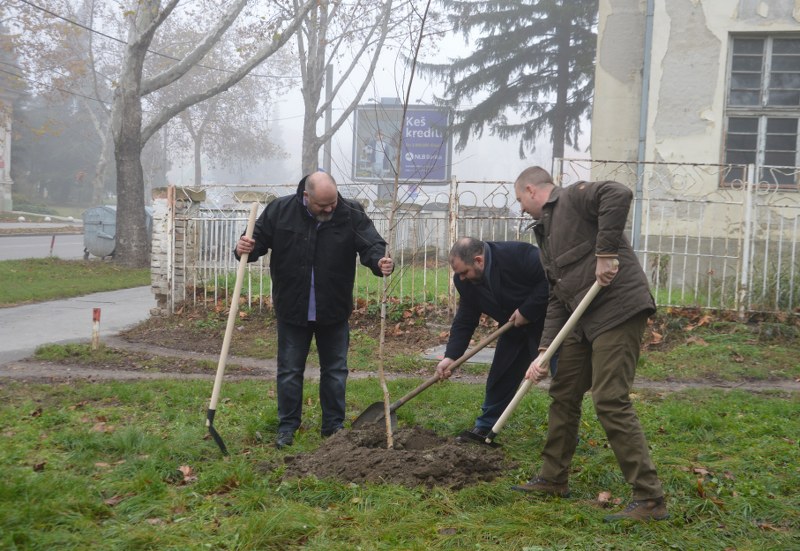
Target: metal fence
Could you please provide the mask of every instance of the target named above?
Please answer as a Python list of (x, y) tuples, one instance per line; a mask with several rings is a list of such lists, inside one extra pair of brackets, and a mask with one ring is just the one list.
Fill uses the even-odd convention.
[[(560, 159), (555, 163), (554, 178), (565, 187), (579, 180), (613, 179), (630, 186), (636, 197), (629, 217), (628, 234), (647, 274), (658, 306), (679, 306), (757, 312), (800, 312), (800, 250), (800, 195), (749, 179), (731, 179), (730, 174), (755, 174), (753, 167), (668, 163), (638, 163)], [(454, 307), (455, 299), (447, 258), (450, 246), (458, 236), (470, 235), (485, 240), (519, 240), (534, 242), (532, 232), (525, 230), (532, 220), (519, 212), (512, 182), (453, 180), (449, 185), (437, 187), (401, 185), (393, 210), (390, 202), (376, 199), (373, 186), (339, 184), (342, 195), (361, 201), (380, 233), (387, 239), (397, 266), (386, 291), (392, 301), (408, 305), (425, 302)], [(173, 233), (166, 241), (183, 250), (167, 257), (181, 259), (170, 267), (171, 289), (170, 305), (185, 301), (226, 301), (233, 288), (236, 263), (232, 250), (239, 235), (243, 233), (250, 202), (257, 199), (263, 207), (273, 197), (291, 192), (289, 187), (244, 192), (210, 188), (205, 199), (187, 208), (169, 210), (173, 222), (163, 225)], [(268, 256), (250, 264), (243, 290), (248, 304), (264, 305), (269, 294)], [(355, 298), (359, 306), (379, 302), (383, 289), (381, 279), (362, 269), (357, 271)]]

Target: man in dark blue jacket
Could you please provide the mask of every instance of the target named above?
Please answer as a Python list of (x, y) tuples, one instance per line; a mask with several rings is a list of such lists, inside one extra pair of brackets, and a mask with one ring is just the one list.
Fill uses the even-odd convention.
[(454, 274), (454, 284), (460, 295), (459, 305), (450, 330), (450, 334), (444, 357), (436, 368), (441, 379), (451, 376), (450, 365), (465, 352), (482, 314), (486, 314), (502, 324), (513, 320), (515, 327), (499, 337), (486, 384), (482, 413), (476, 420), (474, 427), (459, 434), (456, 440), (483, 443), (486, 436), (515, 394), (531, 361), (537, 356), (548, 301), (549, 285), (539, 258), (539, 250), (531, 244), (520, 242), (486, 242), (470, 237), (462, 237), (452, 247), (449, 258)]
[(320, 365), (320, 403), (322, 411), (322, 436), (329, 436), (342, 428), (345, 415), (345, 391), (347, 375), (347, 354), (349, 343), (349, 317), (352, 312), (356, 257), (377, 276), (389, 276), (395, 268), (392, 259), (385, 256), (386, 244), (359, 203), (339, 196), (334, 178), (324, 172), (315, 172), (301, 179), (295, 194), (279, 198), (269, 203), (256, 222), (252, 240), (242, 235), (236, 245), (236, 256), (249, 253), (248, 261), (253, 261), (271, 250), (270, 263), (273, 304), (277, 318), (278, 340), (277, 394), (279, 423), (276, 445), (279, 449), (291, 445), (301, 422), (303, 375), (312, 337), (316, 339)]

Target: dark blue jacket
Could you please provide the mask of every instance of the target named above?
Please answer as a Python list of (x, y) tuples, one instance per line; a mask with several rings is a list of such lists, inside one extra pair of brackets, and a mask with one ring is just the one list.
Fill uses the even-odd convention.
[(316, 321), (321, 324), (339, 323), (348, 319), (353, 309), (353, 291), (357, 253), (361, 263), (378, 276), (382, 276), (378, 262), (386, 253), (386, 244), (359, 202), (338, 196), (338, 203), (331, 220), (320, 224), (308, 212), (303, 200), (306, 177), (300, 181), (295, 194), (278, 198), (269, 203), (256, 222), (253, 235), (255, 246), (247, 261), (253, 261), (267, 253), (271, 248), (270, 262), (273, 302), (277, 317), (284, 322), (304, 326), (308, 324), (308, 312), (312, 267), (314, 271), (316, 310)]
[(483, 312), (502, 325), (506, 323), (516, 309), (532, 323), (525, 326), (509, 330), (500, 340), (524, 343), (529, 337), (538, 343), (541, 336), (548, 302), (549, 285), (539, 257), (539, 249), (529, 243), (510, 241), (506, 242), (485, 242), (489, 249), (488, 284), (477, 285), (454, 276), (454, 284), (460, 295), (459, 305), (451, 327), (449, 338), (445, 353), (446, 357), (456, 359), (464, 353)]

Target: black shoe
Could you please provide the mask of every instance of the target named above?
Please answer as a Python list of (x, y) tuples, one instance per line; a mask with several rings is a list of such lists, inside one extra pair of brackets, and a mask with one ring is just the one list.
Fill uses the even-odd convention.
[(487, 443), (486, 439), (489, 434), (490, 430), (475, 427), (471, 429), (463, 431), (456, 436), (455, 440), (459, 443), (474, 443), (494, 448), (501, 447), (498, 443), (493, 442)]
[(282, 449), (289, 446), (293, 445), (294, 439), (294, 432), (278, 432), (275, 444), (276, 449)]
[(323, 438), (327, 438), (340, 431), (343, 430), (343, 426), (339, 426), (331, 430), (323, 430), (321, 431), (321, 435)]

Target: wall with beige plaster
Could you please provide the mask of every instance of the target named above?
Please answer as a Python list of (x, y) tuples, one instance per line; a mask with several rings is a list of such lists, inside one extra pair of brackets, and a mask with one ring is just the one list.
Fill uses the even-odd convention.
[[(722, 160), (727, 64), (730, 33), (763, 32), (800, 32), (800, 1), (720, 0), (655, 0), (645, 161), (656, 161), (716, 164)], [(592, 125), (592, 157), (596, 159), (636, 161), (639, 141), (639, 117), (641, 105), (641, 75), (644, 69), (644, 42), (646, 0), (599, 0), (598, 53)]]

